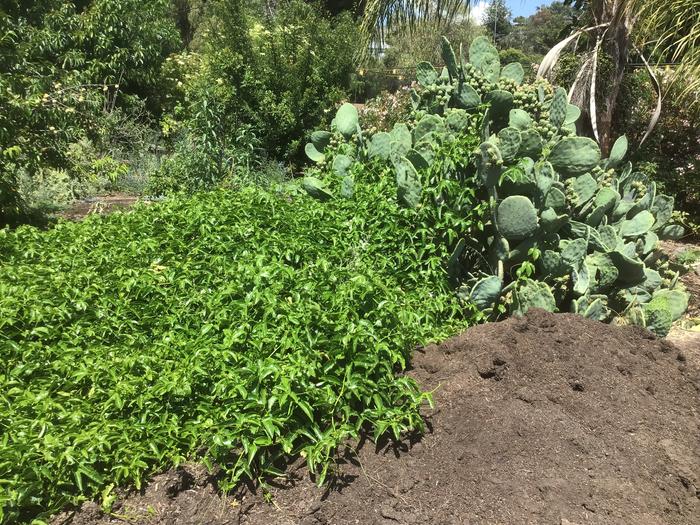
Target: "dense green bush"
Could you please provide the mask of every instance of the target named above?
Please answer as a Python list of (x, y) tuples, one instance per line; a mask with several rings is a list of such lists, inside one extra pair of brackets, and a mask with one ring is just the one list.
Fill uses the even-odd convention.
[(207, 40), (198, 52), (188, 52), (170, 57), (164, 67), (166, 100), (170, 109), (163, 119), (163, 130), (171, 142), (172, 152), (151, 175), (149, 193), (160, 194), (175, 191), (194, 191), (261, 177), (261, 171), (271, 175), (274, 181), (285, 175), (278, 162), (295, 163), (299, 155), (299, 145), (313, 127), (325, 120), (328, 109), (348, 93), (357, 41), (355, 23), (348, 14), (330, 18), (322, 9), (299, 0), (286, 0), (277, 5), (273, 15), (265, 16), (253, 5), (246, 5), (238, 0), (222, 0), (211, 5), (206, 23), (198, 31)]
[(191, 459), (215, 463), (227, 472), (221, 486), (229, 489), (239, 478), (274, 473), (286, 457), (303, 454), (313, 470), (325, 477), (333, 449), (364, 428), (398, 437), (402, 431), (423, 426), (418, 410), (426, 398), (411, 379), (395, 375), (404, 369), (416, 344), (444, 337), (479, 316), (459, 305), (451, 291), (442, 262), (449, 254), (420, 215), (397, 205), (392, 182), (383, 172), (366, 169), (359, 176), (354, 199), (321, 204), (303, 194), (268, 192), (255, 187), (236, 192), (211, 192), (136, 209), (133, 213), (89, 218), (80, 223), (61, 223), (45, 233), (29, 227), (0, 232), (0, 378), (2, 445), (0, 449), (0, 523), (18, 523), (88, 497), (100, 497), (107, 506), (115, 483), (140, 483), (150, 472)]
[[(407, 207), (419, 210), (436, 207), (440, 216), (454, 204), (445, 194), (425, 190), (435, 187), (433, 166), (443, 160), (438, 152), (464, 134), (481, 137), (480, 154), (471, 169), (478, 171), (481, 189), (487, 193), (493, 219), (482, 229), (465, 228), (448, 240), (450, 273), (460, 285), (459, 294), (466, 301), (495, 316), (503, 312), (522, 313), (532, 307), (575, 312), (597, 320), (640, 324), (663, 336), (688, 307), (688, 297), (658, 247), (659, 238), (679, 238), (684, 229), (673, 221), (673, 197), (657, 193), (656, 183), (624, 161), (629, 143), (624, 135), (616, 142), (608, 159), (602, 159), (598, 145), (589, 138), (576, 136), (576, 124), (582, 112), (568, 101), (566, 91), (541, 80), (524, 84), (524, 69), (518, 62), (501, 67), (499, 53), (486, 38), (480, 37), (471, 43), (468, 62), (457, 56), (447, 40), (443, 40), (444, 69), (439, 73), (427, 61), (417, 65), (418, 89), (413, 95), (414, 108), (413, 121), (370, 136), (361, 130), (355, 109), (349, 105), (341, 106), (329, 132), (316, 131), (306, 149), (307, 155), (320, 166), (322, 175), (308, 176), (303, 186), (311, 195), (321, 199), (352, 198), (354, 165), (380, 159), (395, 175), (398, 198)], [(439, 178), (473, 185), (469, 170), (448, 165)], [(483, 120), (480, 131), (474, 131), (475, 115)]]
[(178, 47), (179, 43), (167, 0), (158, 0), (144, 4), (135, 0), (99, 0), (75, 2), (50, 0), (43, 2), (8, 2), (0, 14), (0, 118), (0, 226), (25, 211), (18, 194), (19, 181), (43, 172), (61, 170), (73, 176), (68, 155), (70, 146), (85, 140), (97, 141), (104, 118), (118, 106), (137, 107), (139, 97), (155, 101), (161, 84), (160, 69), (164, 58)]
[(224, 21), (217, 23), (217, 16), (212, 20), (211, 43), (205, 50), (199, 70), (188, 79), (184, 79), (184, 101), (175, 112), (176, 119), (189, 123), (201, 116), (205, 104), (211, 113), (206, 117), (220, 122), (221, 135), (232, 135), (242, 126), (247, 126), (258, 139), (263, 149), (277, 159), (293, 159), (298, 152), (298, 145), (308, 131), (324, 119), (325, 111), (346, 94), (354, 67), (353, 58), (357, 43), (355, 23), (348, 14), (330, 19), (317, 7), (298, 0), (281, 1), (270, 20), (259, 20), (243, 9), (237, 0), (221, 2), (216, 15)]

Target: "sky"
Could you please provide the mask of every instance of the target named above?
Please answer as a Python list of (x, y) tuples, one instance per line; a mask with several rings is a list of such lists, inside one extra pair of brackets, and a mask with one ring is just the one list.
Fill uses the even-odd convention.
[[(547, 5), (551, 3), (551, 0), (505, 0), (512, 13), (512, 17), (523, 16), (528, 16), (535, 13), (537, 7), (543, 5)], [(489, 2), (485, 0), (474, 2), (474, 6), (472, 8), (472, 15), (475, 20), (481, 20), (484, 11)]]

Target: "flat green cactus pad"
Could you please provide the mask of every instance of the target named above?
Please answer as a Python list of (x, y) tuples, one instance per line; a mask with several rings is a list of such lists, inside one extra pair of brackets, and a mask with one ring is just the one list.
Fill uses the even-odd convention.
[(541, 135), (534, 129), (530, 128), (521, 132), (521, 147), (518, 155), (535, 158), (539, 156), (543, 147), (543, 141)]
[(533, 121), (529, 114), (525, 111), (520, 109), (511, 109), (509, 113), (509, 126), (513, 127), (521, 131), (529, 129), (532, 125)]
[(308, 158), (314, 162), (319, 163), (324, 161), (325, 157), (323, 153), (319, 152), (313, 143), (307, 143), (305, 147), (305, 152)]
[(525, 74), (524, 70), (521, 64), (517, 62), (513, 62), (503, 67), (501, 74), (501, 78), (509, 79), (513, 81), (518, 85), (522, 84)]
[(496, 223), (499, 233), (508, 240), (522, 240), (534, 234), (538, 231), (539, 227), (536, 209), (530, 200), (524, 196), (516, 195), (505, 198), (498, 206)]
[(556, 301), (549, 286), (545, 283), (528, 279), (524, 284), (520, 285), (515, 293), (514, 312), (518, 315), (522, 315), (532, 308), (540, 308), (552, 312), (556, 311)]
[(500, 295), (502, 287), (502, 279), (497, 276), (489, 276), (477, 282), (472, 289), (470, 293), (470, 300), (481, 310), (485, 310), (493, 308)]
[(332, 137), (332, 133), (325, 131), (314, 131), (311, 135), (311, 142), (319, 152), (323, 152), (330, 142)]
[(556, 171), (566, 176), (575, 176), (590, 171), (600, 163), (601, 157), (600, 150), (596, 142), (589, 138), (585, 137), (567, 137), (562, 139), (553, 147), (549, 157), (549, 160)]
[(625, 220), (620, 224), (619, 232), (622, 237), (633, 237), (635, 238), (645, 234), (650, 230), (653, 225), (655, 220), (653, 214), (646, 210), (645, 210), (635, 215), (632, 219)]
[(379, 158), (383, 160), (389, 160), (391, 153), (391, 146), (392, 138), (390, 134), (386, 132), (378, 132), (372, 138), (368, 150), (370, 158)]
[(463, 82), (458, 87), (458, 89), (455, 95), (456, 100), (461, 107), (465, 109), (471, 109), (481, 105), (481, 98), (477, 91), (470, 85)]
[(352, 137), (357, 131), (359, 124), (359, 117), (358, 112), (355, 106), (349, 103), (344, 103), (339, 109), (336, 115), (335, 120), (336, 129), (346, 138)]
[(327, 189), (322, 181), (314, 177), (305, 177), (302, 182), (302, 186), (307, 193), (311, 196), (322, 201), (330, 200), (333, 196), (331, 191)]
[(422, 86), (425, 87), (432, 85), (436, 83), (439, 77), (438, 73), (435, 69), (431, 63), (423, 61), (417, 64), (416, 69), (416, 75), (418, 83)]
[(333, 168), (336, 174), (340, 176), (344, 177), (348, 175), (348, 171), (353, 163), (353, 159), (349, 156), (342, 154), (338, 154), (334, 159), (333, 164)]
[(413, 165), (407, 159), (403, 158), (397, 163), (396, 170), (397, 192), (398, 200), (407, 207), (411, 208), (415, 208), (420, 204), (422, 192), (422, 187), (417, 173)]
[(610, 154), (607, 164), (608, 168), (614, 168), (620, 165), (624, 159), (628, 149), (628, 140), (626, 136), (622, 135), (617, 139), (612, 148)]

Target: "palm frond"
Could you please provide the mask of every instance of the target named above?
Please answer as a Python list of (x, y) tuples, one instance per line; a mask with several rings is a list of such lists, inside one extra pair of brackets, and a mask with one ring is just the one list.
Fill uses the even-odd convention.
[(700, 0), (647, 0), (639, 3), (641, 25), (639, 33), (640, 41), (653, 44), (653, 54), (661, 61), (677, 62), (671, 74), (671, 84), (675, 84), (678, 93), (691, 105), (700, 106)]
[(411, 31), (420, 23), (429, 22), (439, 28), (456, 20), (461, 16), (469, 16), (471, 5), (471, 0), (364, 0), (364, 13), (361, 25), (362, 33), (369, 42), (374, 41), (380, 43), (384, 42), (388, 30), (404, 30)]

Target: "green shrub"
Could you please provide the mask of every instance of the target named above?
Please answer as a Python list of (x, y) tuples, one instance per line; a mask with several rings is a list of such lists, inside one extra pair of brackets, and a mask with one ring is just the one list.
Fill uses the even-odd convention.
[[(413, 121), (370, 136), (362, 131), (353, 106), (341, 106), (329, 132), (315, 132), (306, 148), (307, 155), (320, 166), (326, 177), (312, 173), (303, 184), (308, 193), (319, 199), (352, 198), (354, 164), (381, 160), (395, 176), (399, 201), (415, 210), (438, 207), (438, 215), (452, 206), (450, 200), (434, 192), (433, 164), (444, 161), (437, 152), (463, 135), (482, 135), (475, 169), (491, 209), (492, 219), (482, 230), (469, 227), (456, 231), (456, 237), (448, 240), (450, 273), (460, 283), (459, 296), (490, 314), (521, 313), (532, 307), (575, 312), (595, 319), (640, 324), (663, 336), (687, 307), (687, 296), (659, 249), (658, 239), (681, 237), (684, 229), (673, 220), (674, 198), (658, 193), (656, 183), (624, 161), (628, 140), (623, 136), (616, 142), (608, 159), (602, 159), (598, 145), (589, 138), (576, 136), (575, 124), (582, 112), (568, 101), (566, 91), (541, 80), (525, 84), (523, 66), (517, 62), (501, 67), (498, 52), (485, 37), (475, 39), (469, 49), (469, 61), (456, 56), (447, 39), (443, 40), (444, 69), (439, 73), (427, 62), (417, 64), (418, 89), (413, 95), (414, 109)], [(461, 191), (475, 191), (469, 172), (448, 164), (439, 179), (467, 182)], [(474, 123), (482, 120), (480, 133), (475, 131)]]
[(415, 214), (397, 205), (391, 180), (367, 171), (368, 184), (357, 185), (354, 199), (322, 204), (306, 197), (251, 188), (235, 192), (210, 192), (136, 208), (132, 213), (88, 218), (79, 223), (60, 223), (48, 232), (26, 227), (0, 231), (0, 343), (3, 445), (0, 449), (0, 521), (7, 524), (27, 521), (88, 498), (111, 498), (112, 484), (141, 483), (146, 475), (189, 459), (214, 463), (223, 469), (222, 489), (232, 488), (238, 479), (275, 473), (284, 459), (302, 454), (323, 481), (335, 448), (364, 429), (397, 437), (405, 430), (423, 427), (419, 409), (427, 397), (409, 377), (396, 375), (407, 365), (415, 345), (445, 337), (477, 318), (454, 299), (441, 262), (448, 255), (443, 246), (430, 242), (430, 233)]
[[(355, 23), (348, 13), (330, 19), (319, 7), (297, 0), (280, 2), (272, 18), (260, 19), (244, 9), (239, 0), (228, 0), (219, 3), (211, 23), (211, 38), (190, 78), (180, 78), (183, 100), (173, 114), (186, 130), (201, 118), (217, 121), (221, 137), (235, 134), (240, 127), (247, 127), (258, 139), (262, 147), (272, 158), (294, 160), (300, 152), (299, 145), (308, 131), (324, 120), (326, 110), (347, 94), (354, 65), (353, 58), (358, 42)], [(190, 57), (188, 62), (198, 62)]]
[(164, 58), (178, 47), (177, 33), (171, 19), (169, 0), (156, 0), (146, 4), (135, 0), (94, 0), (90, 2), (70, 2), (48, 0), (40, 2), (8, 2), (0, 12), (0, 108), (0, 220), (0, 225), (17, 221), (29, 210), (18, 192), (19, 179), (61, 170), (73, 176), (67, 156), (69, 146), (83, 140), (96, 141), (104, 114), (119, 106), (138, 107), (139, 97), (154, 102), (160, 87), (160, 68)]

